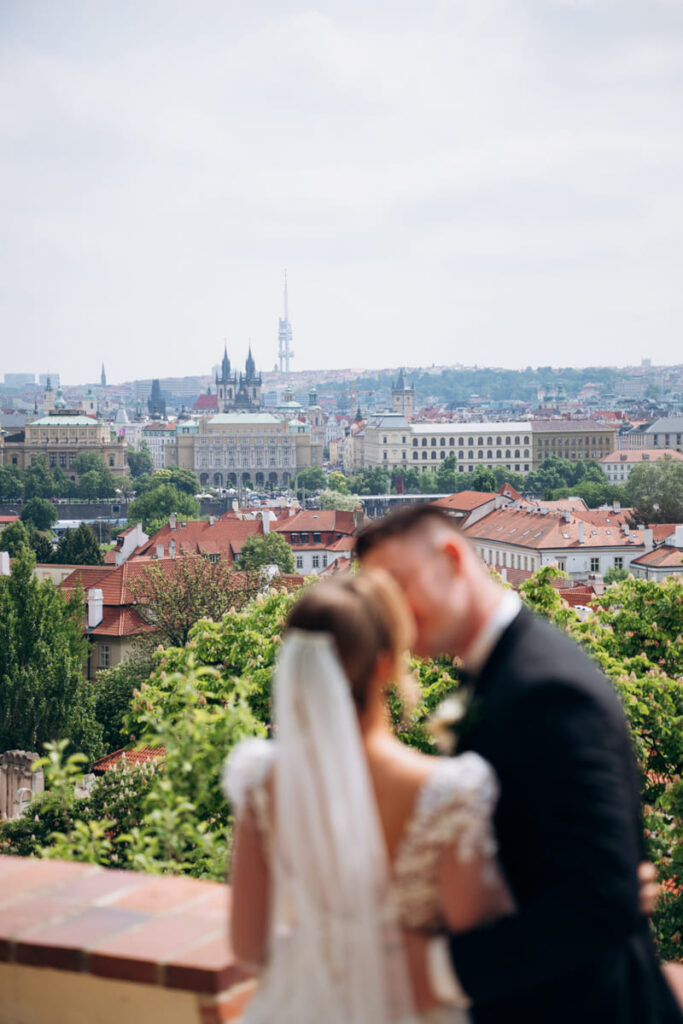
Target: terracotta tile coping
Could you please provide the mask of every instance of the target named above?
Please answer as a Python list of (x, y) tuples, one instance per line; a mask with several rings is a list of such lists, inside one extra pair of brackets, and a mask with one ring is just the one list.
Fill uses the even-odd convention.
[(145, 875), (67, 862), (0, 856), (0, 961), (84, 972), (112, 979), (127, 980), (209, 994), (220, 993), (248, 978), (236, 965), (227, 937), (227, 923), (231, 892), (225, 885), (182, 877)]

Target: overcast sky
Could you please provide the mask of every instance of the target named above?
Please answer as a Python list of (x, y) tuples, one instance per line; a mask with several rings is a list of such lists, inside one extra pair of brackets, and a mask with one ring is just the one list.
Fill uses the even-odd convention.
[(109, 380), (209, 372), (226, 342), (233, 363), (243, 363), (250, 337), (258, 367), (270, 370), (275, 362), (284, 267), (288, 269), (296, 369), (456, 363), (503, 366), (662, 363), (683, 361), (683, 1), (673, 0), (316, 0), (299, 5), (283, 0), (0, 0), (0, 371), (61, 372), (63, 383), (93, 382), (104, 359)]

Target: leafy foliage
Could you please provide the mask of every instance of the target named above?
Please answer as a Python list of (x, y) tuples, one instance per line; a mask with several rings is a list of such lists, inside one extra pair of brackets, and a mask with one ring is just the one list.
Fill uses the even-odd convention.
[(165, 524), (170, 514), (176, 512), (181, 519), (198, 519), (200, 514), (200, 506), (198, 501), (190, 495), (167, 483), (146, 491), (133, 501), (128, 507), (128, 524), (133, 525), (142, 522), (143, 528), (148, 535), (152, 536)]
[(23, 508), (21, 514), (21, 521), (26, 524), (32, 524), (37, 530), (44, 531), (50, 529), (57, 520), (57, 514), (52, 503), (42, 498), (34, 497), (29, 500)]
[(254, 534), (247, 537), (242, 547), (240, 557), (240, 567), (246, 570), (257, 570), (266, 565), (277, 565), (282, 573), (293, 573), (295, 568), (294, 557), (290, 546), (281, 534), (270, 531), (263, 537)]
[(151, 456), (147, 444), (143, 441), (138, 452), (129, 446), (127, 452), (127, 459), (131, 477), (136, 478), (143, 474), (147, 474), (151, 475), (153, 471), (153, 465)]
[(0, 749), (21, 748), (34, 751), (43, 743), (52, 739), (71, 738), (75, 747), (91, 757), (97, 757), (102, 751), (102, 733), (94, 714), (94, 691), (82, 674), (88, 646), (83, 636), (84, 606), (82, 594), (75, 594), (67, 600), (49, 581), (38, 582), (32, 574), (34, 562), (32, 554), (24, 548), (13, 562), (10, 577), (0, 577), (0, 618), (4, 639), (0, 646)]
[(102, 565), (104, 560), (101, 548), (91, 526), (82, 521), (76, 529), (66, 528), (52, 556), (52, 561), (59, 564), (88, 565)]
[(153, 564), (128, 584), (141, 614), (156, 627), (155, 641), (183, 647), (187, 640), (192, 626), (200, 619), (219, 619), (231, 609), (239, 609), (256, 594), (259, 584), (259, 574), (235, 572), (230, 565), (220, 562), (213, 562), (198, 556), (178, 559), (163, 569)]
[(639, 521), (669, 523), (678, 523), (683, 521), (683, 461), (663, 458), (654, 463), (641, 463), (632, 469), (625, 488), (630, 501), (637, 510)]

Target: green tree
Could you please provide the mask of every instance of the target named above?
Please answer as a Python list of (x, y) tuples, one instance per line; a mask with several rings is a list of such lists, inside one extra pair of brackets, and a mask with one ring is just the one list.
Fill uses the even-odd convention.
[(21, 520), (19, 519), (4, 527), (0, 534), (0, 550), (7, 551), (11, 558), (18, 558), (22, 551), (27, 550), (31, 548), (29, 531)]
[(198, 478), (192, 471), (179, 467), (174, 467), (160, 470), (152, 476), (152, 488), (169, 484), (175, 487), (180, 491), (187, 494), (192, 495), (199, 493), (200, 489), (200, 483)]
[(51, 528), (58, 518), (57, 513), (52, 503), (41, 498), (33, 497), (24, 506), (21, 513), (21, 519), (25, 524), (30, 523), (39, 531), (45, 531)]
[(683, 522), (683, 461), (670, 458), (661, 458), (654, 463), (643, 462), (632, 469), (625, 487), (629, 500), (636, 510), (638, 519), (645, 522), (678, 523)]
[(129, 744), (130, 737), (124, 727), (124, 721), (129, 711), (134, 691), (147, 681), (155, 667), (154, 657), (148, 648), (140, 643), (131, 656), (113, 668), (98, 672), (94, 683), (95, 695), (95, 716), (103, 730), (103, 743), (107, 753)]
[(343, 494), (349, 494), (349, 489), (347, 477), (341, 471), (335, 471), (330, 474), (327, 484), (330, 490)]
[(94, 690), (82, 675), (88, 647), (83, 635), (84, 602), (82, 593), (76, 593), (66, 600), (50, 581), (38, 582), (33, 575), (34, 556), (24, 548), (13, 561), (10, 577), (0, 577), (0, 619), (3, 631), (3, 641), (0, 645), (0, 750), (18, 748), (34, 751), (47, 740), (67, 738), (90, 758), (98, 756), (102, 748), (101, 730), (94, 716)]
[(52, 560), (57, 564), (88, 565), (102, 565), (104, 561), (102, 551), (92, 528), (86, 522), (81, 522), (75, 530), (69, 529), (65, 530), (53, 554)]
[(272, 564), (277, 565), (282, 573), (293, 573), (295, 568), (294, 557), (290, 546), (281, 534), (271, 531), (263, 537), (255, 534), (248, 536), (242, 547), (240, 557), (240, 567), (246, 570), (257, 570), (266, 565)]
[(30, 546), (34, 553), (37, 562), (42, 564), (51, 562), (53, 557), (53, 546), (49, 537), (35, 529), (32, 525), (29, 525), (29, 540)]
[(34, 460), (25, 472), (24, 493), (26, 498), (39, 497), (50, 498), (54, 493), (54, 481), (46, 463), (44, 458), (40, 457)]
[(116, 491), (116, 483), (113, 474), (100, 455), (94, 452), (81, 452), (74, 461), (73, 468), (79, 477), (78, 492), (80, 496), (90, 500), (97, 498), (105, 498), (113, 496)]
[(24, 492), (24, 473), (17, 466), (10, 465), (6, 466), (0, 466), (0, 499), (13, 499), (21, 497)]
[(492, 471), (485, 467), (478, 467), (471, 476), (468, 473), (468, 489), (484, 492), (493, 492), (497, 491), (495, 478)]
[(321, 509), (353, 510), (358, 506), (359, 500), (357, 495), (331, 490), (322, 490), (320, 497)]
[(320, 490), (326, 486), (326, 479), (325, 474), (322, 468), (318, 466), (310, 466), (298, 471), (297, 476), (297, 489), (301, 494), (303, 491), (310, 492)]
[(610, 567), (606, 572), (604, 576), (604, 583), (607, 587), (613, 583), (623, 582), (622, 581), (628, 578), (629, 574), (628, 570), (624, 568), (620, 568)]
[(160, 565), (152, 565), (128, 584), (142, 616), (155, 625), (154, 642), (181, 646), (185, 644), (192, 626), (201, 618), (219, 619), (231, 609), (239, 609), (258, 592), (259, 574), (235, 572), (230, 565), (220, 562), (213, 562), (198, 556), (177, 559), (162, 569)]
[(153, 472), (153, 464), (149, 449), (146, 443), (142, 441), (139, 452), (129, 446), (127, 450), (127, 459), (131, 477), (136, 478), (143, 474), (151, 475)]
[(146, 533), (151, 536), (159, 530), (167, 521), (170, 514), (176, 512), (181, 519), (198, 519), (200, 514), (200, 506), (198, 501), (193, 497), (179, 490), (171, 484), (164, 484), (147, 491), (134, 500), (128, 507), (128, 522), (131, 526), (141, 521)]
[(419, 483), (420, 493), (429, 494), (437, 493), (438, 487), (436, 474), (430, 470), (425, 470), (420, 474)]

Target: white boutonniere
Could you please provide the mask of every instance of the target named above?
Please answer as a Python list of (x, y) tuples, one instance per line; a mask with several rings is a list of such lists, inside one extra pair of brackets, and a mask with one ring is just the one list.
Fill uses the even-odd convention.
[(470, 695), (465, 692), (455, 692), (442, 701), (429, 718), (427, 722), (427, 728), (434, 740), (439, 753), (449, 755), (454, 753), (461, 728), (466, 718), (470, 701)]

